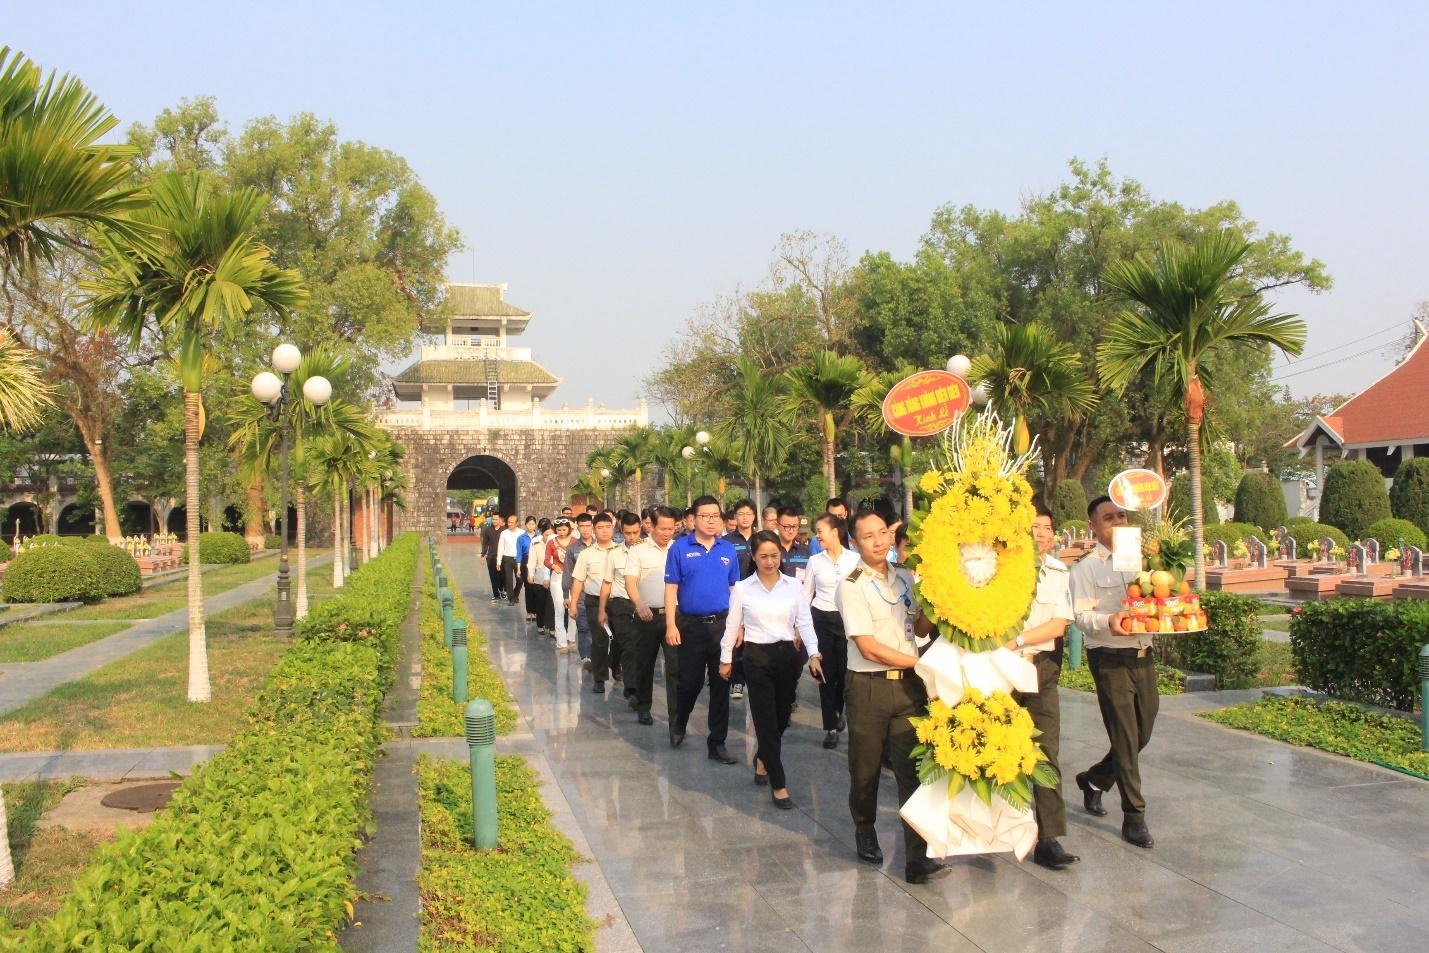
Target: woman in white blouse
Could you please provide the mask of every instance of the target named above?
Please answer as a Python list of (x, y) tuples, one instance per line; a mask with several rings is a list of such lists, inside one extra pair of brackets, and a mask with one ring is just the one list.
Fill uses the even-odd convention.
[(844, 704), (847, 646), (842, 619), (834, 599), (838, 586), (859, 563), (858, 553), (843, 545), (845, 522), (838, 516), (827, 513), (815, 520), (814, 529), (822, 550), (809, 559), (804, 581), (806, 596), (811, 603), (813, 625), (824, 657), (823, 666), (824, 676), (819, 688), (825, 737), (823, 743), (825, 749), (837, 748), (839, 734), (844, 728)]
[(781, 736), (789, 723), (801, 661), (801, 644), (807, 646), (810, 672), (817, 681), (823, 678), (818, 641), (802, 584), (779, 571), (783, 552), (777, 535), (763, 530), (750, 539), (755, 573), (736, 584), (732, 589), (725, 633), (721, 643), (720, 675), (729, 679), (735, 642), (743, 629), (743, 654), (746, 679), (746, 695), (758, 743), (755, 762), (756, 784), (769, 784), (775, 806), (787, 810), (792, 808), (781, 758)]

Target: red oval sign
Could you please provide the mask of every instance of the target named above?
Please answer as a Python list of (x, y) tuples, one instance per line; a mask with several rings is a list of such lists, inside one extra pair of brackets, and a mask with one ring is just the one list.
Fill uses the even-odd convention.
[(1147, 469), (1129, 469), (1117, 474), (1109, 483), (1108, 494), (1114, 503), (1123, 509), (1133, 511), (1152, 509), (1163, 505), (1168, 495), (1168, 485), (1164, 478), (1155, 472)]
[(882, 409), (884, 420), (893, 431), (909, 437), (925, 437), (940, 433), (950, 427), (961, 414), (967, 410), (971, 402), (971, 391), (967, 382), (959, 376), (944, 370), (929, 370), (915, 373), (899, 382), (890, 389), (883, 402)]

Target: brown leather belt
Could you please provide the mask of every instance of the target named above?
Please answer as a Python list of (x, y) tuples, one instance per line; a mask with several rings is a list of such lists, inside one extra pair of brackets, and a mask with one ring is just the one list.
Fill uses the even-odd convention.
[(869, 671), (850, 671), (849, 674), (888, 680), (900, 680), (904, 678), (908, 670), (898, 669), (888, 669), (890, 670), (867, 672)]

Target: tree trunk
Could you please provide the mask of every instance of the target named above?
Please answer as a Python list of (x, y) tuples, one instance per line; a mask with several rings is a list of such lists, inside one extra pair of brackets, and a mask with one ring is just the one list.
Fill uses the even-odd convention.
[(186, 481), (186, 517), (188, 556), (188, 593), (189, 673), (187, 695), (188, 701), (206, 703), (212, 699), (208, 667), (199, 546), (200, 526), (199, 451), (199, 393), (185, 391), (184, 438)]
[(1195, 577), (1194, 586), (1196, 590), (1203, 590), (1205, 577), (1204, 539), (1204, 515), (1202, 501), (1202, 487), (1200, 437), (1200, 422), (1190, 422), (1188, 426), (1188, 447), (1190, 467)]
[(340, 490), (335, 489), (333, 501), (334, 508), (333, 521), (333, 554), (332, 585), (334, 589), (340, 589), (344, 586), (342, 522), (342, 499)]
[(296, 538), (297, 584), (294, 607), (294, 619), (303, 619), (307, 613), (308, 605), (306, 559), (306, 522), (305, 489), (300, 479), (294, 482), (294, 503), (296, 519)]
[(837, 432), (830, 418), (825, 420), (824, 459), (824, 473), (828, 497), (834, 497), (838, 495), (835, 468), (835, 459)]
[(112, 476), (109, 459), (104, 444), (93, 441), (87, 433), (82, 430), (81, 436), (94, 468), (96, 487), (100, 498), (103, 515), (103, 534), (112, 540), (118, 540), (122, 534), (114, 498)]
[(15, 874), (8, 836), (8, 823), (3, 795), (0, 791), (0, 889), (6, 888), (14, 879)]
[(375, 486), (371, 491), (371, 520), (372, 534), (371, 551), (374, 558), (380, 554), (382, 550), (380, 522), (381, 490)]
[[(264, 521), (264, 513), (263, 480), (261, 475), (255, 474), (250, 480), (246, 489), (246, 510), (244, 524), (244, 535), (251, 551), (263, 548), (265, 532)], [(279, 525), (281, 528), (281, 519), (283, 514), (279, 513)]]
[(756, 511), (756, 520), (762, 516), (763, 509), (762, 488), (762, 479), (758, 470), (754, 470), (754, 491)]

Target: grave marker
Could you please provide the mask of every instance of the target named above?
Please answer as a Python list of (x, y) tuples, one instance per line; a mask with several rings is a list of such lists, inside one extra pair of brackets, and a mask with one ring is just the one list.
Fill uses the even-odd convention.
[(1227, 566), (1227, 548), (1225, 542), (1221, 540), (1214, 541), (1211, 546), (1212, 564), (1217, 567), (1224, 568)]
[(1267, 569), (1267, 546), (1258, 537), (1251, 535), (1244, 539), (1248, 555), (1248, 564), (1250, 568)]

